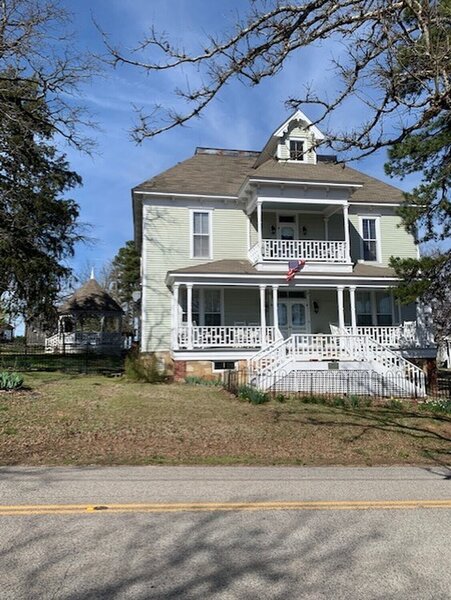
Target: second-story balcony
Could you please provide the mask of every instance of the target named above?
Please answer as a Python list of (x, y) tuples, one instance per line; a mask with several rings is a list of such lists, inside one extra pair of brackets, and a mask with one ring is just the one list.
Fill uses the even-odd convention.
[(269, 239), (262, 239), (261, 243), (257, 242), (249, 251), (249, 260), (254, 264), (263, 261), (282, 261), (297, 260), (302, 259), (306, 261), (312, 261), (326, 263), (346, 263), (348, 259), (347, 241), (315, 240), (299, 240)]

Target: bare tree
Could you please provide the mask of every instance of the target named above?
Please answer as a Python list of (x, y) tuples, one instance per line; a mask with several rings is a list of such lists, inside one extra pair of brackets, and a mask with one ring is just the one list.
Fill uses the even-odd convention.
[[(35, 128), (47, 131), (49, 135), (60, 135), (72, 145), (81, 150), (90, 151), (93, 146), (92, 140), (81, 132), (84, 126), (90, 127), (94, 125), (85, 109), (79, 102), (79, 86), (97, 72), (97, 62), (91, 55), (80, 53), (69, 30), (70, 15), (57, 0), (0, 0), (0, 111), (3, 128), (22, 120), (27, 123), (33, 123)], [(47, 110), (41, 111), (44, 103)], [(30, 82), (34, 85), (31, 91)]]
[(359, 157), (369, 154), (382, 147), (391, 146), (422, 128), (444, 110), (449, 110), (451, 101), (450, 62), (450, 12), (448, 0), (300, 0), (289, 2), (278, 0), (250, 0), (248, 15), (238, 20), (233, 31), (220, 37), (210, 36), (199, 53), (190, 53), (173, 45), (169, 37), (152, 29), (133, 51), (126, 53), (103, 34), (114, 65), (130, 65), (147, 72), (192, 68), (202, 76), (202, 85), (174, 90), (187, 106), (185, 112), (156, 106), (151, 114), (138, 111), (138, 121), (131, 134), (136, 142), (140, 142), (198, 117), (230, 81), (238, 79), (252, 86), (278, 73), (288, 57), (317, 42), (330, 38), (343, 46), (342, 58), (331, 59), (333, 70), (341, 81), (341, 89), (332, 98), (319, 97), (305, 81), (305, 93), (286, 99), (290, 108), (312, 103), (323, 110), (315, 123), (319, 123), (348, 101), (358, 99), (365, 108), (361, 125), (350, 131), (327, 131), (327, 141), (338, 151), (352, 152)]

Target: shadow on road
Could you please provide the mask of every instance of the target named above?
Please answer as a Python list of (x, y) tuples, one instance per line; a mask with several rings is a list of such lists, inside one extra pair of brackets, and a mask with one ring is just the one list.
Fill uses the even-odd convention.
[[(418, 538), (418, 530), (407, 529), (405, 535), (397, 534), (399, 512), (325, 511), (320, 512), (264, 511), (258, 512), (231, 512), (62, 516), (50, 517), (5, 517), (1, 519), (2, 535), (0, 563), (3, 578), (1, 599), (109, 600), (113, 599), (266, 598), (285, 600), (289, 598), (419, 598), (427, 589), (427, 597), (445, 598), (439, 579), (421, 572), (414, 560), (428, 562)], [(428, 511), (417, 511), (408, 515), (420, 519)]]

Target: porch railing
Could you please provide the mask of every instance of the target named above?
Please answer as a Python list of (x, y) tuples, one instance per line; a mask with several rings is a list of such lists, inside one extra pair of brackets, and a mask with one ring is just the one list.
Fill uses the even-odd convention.
[(91, 346), (120, 346), (122, 343), (122, 334), (117, 332), (75, 332), (71, 333), (57, 333), (45, 339), (45, 347), (47, 351), (60, 348), (61, 347), (73, 347), (78, 346), (82, 347)]
[(404, 336), (403, 327), (399, 325), (397, 326), (360, 326), (356, 327), (354, 332), (352, 327), (348, 326), (344, 328), (348, 334), (353, 334), (361, 336), (368, 336), (379, 344), (392, 348), (395, 348), (400, 346)]
[(415, 322), (405, 322), (401, 325), (391, 326), (357, 326), (354, 332), (351, 326), (345, 327), (345, 333), (351, 334), (367, 336), (381, 345), (391, 348), (403, 348), (428, 347), (434, 346), (435, 343), (430, 331), (424, 328), (418, 327)]
[(260, 249), (258, 243), (249, 250), (249, 260), (254, 264), (260, 260), (294, 260), (301, 259), (322, 262), (337, 262), (339, 263), (347, 261), (347, 246), (345, 241), (307, 240), (292, 240), (270, 239), (263, 239)]
[[(188, 326), (182, 326), (177, 329), (177, 347), (180, 349), (187, 349), (191, 347), (194, 349), (211, 348), (260, 348), (262, 345), (262, 328), (259, 326), (193, 326), (190, 333)], [(265, 345), (271, 344), (281, 336), (280, 332), (274, 326), (269, 326), (265, 328)]]

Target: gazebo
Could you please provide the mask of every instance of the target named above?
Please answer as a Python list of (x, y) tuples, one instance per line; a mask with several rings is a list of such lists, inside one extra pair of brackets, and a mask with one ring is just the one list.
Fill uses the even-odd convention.
[(45, 344), (47, 352), (62, 352), (77, 353), (89, 350), (106, 354), (119, 353), (122, 349), (123, 343), (121, 330), (123, 310), (119, 304), (101, 287), (92, 274), (90, 279), (58, 308), (58, 329), (57, 333), (47, 338)]

